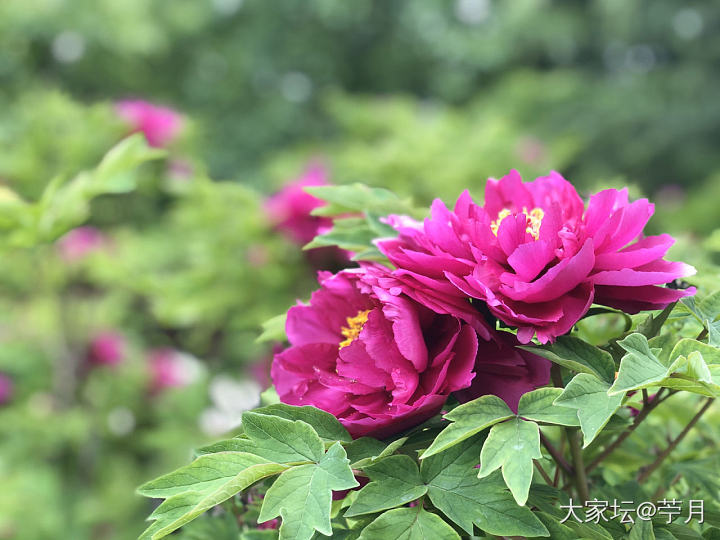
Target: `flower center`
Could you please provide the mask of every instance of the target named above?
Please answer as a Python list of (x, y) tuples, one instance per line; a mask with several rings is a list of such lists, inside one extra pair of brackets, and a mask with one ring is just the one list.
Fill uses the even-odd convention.
[[(540, 208), (536, 207), (529, 211), (528, 211), (527, 207), (523, 207), (522, 212), (526, 217), (527, 223), (526, 232), (530, 234), (536, 241), (539, 237), (539, 233), (543, 217), (544, 217), (544, 211)], [(492, 221), (490, 226), (494, 235), (497, 236), (500, 225), (505, 218), (513, 214), (510, 209), (505, 208), (499, 212), (496, 220)]]
[(371, 310), (364, 310), (359, 312), (353, 317), (347, 317), (347, 326), (341, 327), (341, 333), (346, 339), (339, 344), (339, 349), (350, 345), (359, 335), (365, 323), (367, 322), (368, 316)]

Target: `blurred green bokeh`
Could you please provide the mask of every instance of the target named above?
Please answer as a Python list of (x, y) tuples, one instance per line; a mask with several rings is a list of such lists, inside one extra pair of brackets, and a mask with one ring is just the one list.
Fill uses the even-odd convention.
[[(484, 180), (516, 168), (528, 179), (557, 169), (585, 194), (602, 187), (628, 185), (633, 196), (650, 196), (658, 205), (650, 230), (674, 233), (680, 239), (673, 256), (698, 265), (700, 287), (717, 287), (720, 219), (720, 100), (720, 6), (713, 2), (658, 0), (525, 0), (517, 3), (494, 0), (356, 0), (350, 3), (327, 0), (6, 0), (0, 3), (0, 348), (0, 371), (13, 379), (14, 392), (9, 404), (0, 405), (0, 539), (129, 539), (141, 532), (148, 507), (132, 491), (143, 481), (185, 463), (193, 448), (219, 435), (254, 395), (227, 398), (230, 393), (262, 386), (271, 346), (254, 342), (261, 323), (312, 291), (314, 266), (291, 241), (275, 233), (263, 209), (263, 198), (300, 174), (311, 160), (326, 165), (332, 183), (360, 182), (386, 187), (424, 207), (436, 196), (451, 202), (464, 188), (481, 198)], [(135, 97), (171, 106), (185, 116), (184, 131), (163, 156), (113, 178), (115, 188), (89, 190), (72, 180), (80, 171), (92, 169), (128, 131), (113, 109), (114, 101)], [(148, 357), (161, 348), (182, 352), (196, 368), (184, 387), (155, 392)], [(103, 232), (103, 248), (73, 262), (63, 258), (57, 239), (83, 223)], [(96, 335), (112, 329), (126, 341), (122, 364), (90, 367), (87, 353)], [(10, 211), (16, 199), (29, 206), (18, 222)], [(63, 209), (51, 206), (57, 188), (66, 196)]]

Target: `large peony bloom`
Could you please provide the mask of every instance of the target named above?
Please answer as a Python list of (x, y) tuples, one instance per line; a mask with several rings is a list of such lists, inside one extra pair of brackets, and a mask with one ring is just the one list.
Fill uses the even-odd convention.
[(118, 102), (115, 107), (118, 115), (129, 124), (134, 132), (143, 132), (149, 145), (155, 147), (166, 147), (178, 136), (183, 126), (183, 120), (180, 114), (169, 108), (153, 104), (143, 100), (124, 100)]
[(484, 301), (493, 315), (509, 325), (517, 327), (519, 340), (527, 344), (535, 334), (543, 344), (568, 332), (594, 302), (633, 313), (647, 309), (659, 309), (680, 298), (694, 293), (694, 289), (676, 290), (659, 286), (695, 272), (687, 264), (665, 261), (663, 257), (674, 241), (670, 235), (644, 236), (643, 230), (655, 207), (645, 199), (629, 203), (627, 190), (608, 189), (593, 195), (586, 206), (572, 185), (555, 172), (524, 184), (516, 170), (499, 180), (490, 179), (486, 186), (484, 207), (475, 204), (467, 191), (462, 193), (452, 212), (439, 199), (433, 202), (430, 217), (422, 224), (403, 218), (390, 219), (399, 232), (399, 238), (378, 241), (379, 248), (399, 269), (395, 272), (407, 287), (425, 291), (439, 309), (452, 313), (461, 298), (471, 297)]
[(325, 272), (320, 273), (321, 288), (313, 294), (309, 305), (300, 304), (289, 309), (286, 327), (291, 346), (274, 357), (271, 375), (282, 402), (294, 405), (313, 405), (336, 416), (354, 437), (368, 435), (383, 438), (420, 423), (438, 413), (451, 392), (465, 388), (471, 384), (478, 345), (476, 331), (456, 317), (437, 314), (402, 294), (394, 295), (384, 288), (364, 281), (365, 269), (343, 271), (335, 275)]

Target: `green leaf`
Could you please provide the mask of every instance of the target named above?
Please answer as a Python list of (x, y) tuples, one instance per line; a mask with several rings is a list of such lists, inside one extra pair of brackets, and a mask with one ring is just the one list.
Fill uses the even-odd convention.
[[(402, 446), (407, 441), (408, 437), (403, 437), (392, 442), (386, 445), (380, 441), (363, 437), (346, 446), (346, 451), (348, 451), (351, 462), (353, 468), (362, 468), (378, 460), (391, 455)], [(354, 444), (364, 439), (368, 439), (374, 443), (363, 442), (364, 447)], [(351, 451), (354, 457), (350, 457)], [(380, 443), (378, 447), (375, 443)]]
[(655, 540), (655, 535), (653, 529), (652, 522), (643, 520), (638, 520), (633, 526), (628, 537), (628, 540)]
[(139, 540), (151, 539), (152, 540), (161, 538), (176, 529), (170, 530), (164, 533), (160, 533), (161, 530), (167, 529), (169, 525), (181, 519), (185, 514), (189, 513), (201, 497), (201, 494), (194, 492), (187, 492), (171, 497), (166, 500), (152, 513), (150, 517), (154, 522), (140, 535)]
[(702, 315), (702, 320), (708, 319), (712, 322), (716, 320), (720, 314), (720, 289), (706, 296), (697, 304), (698, 310)]
[(372, 247), (375, 234), (369, 226), (364, 217), (351, 217), (349, 218), (339, 218), (334, 220), (332, 228), (328, 232), (318, 235), (309, 243), (302, 248), (306, 250), (320, 247), (337, 246), (343, 249), (356, 252), (367, 249)]
[(414, 508), (400, 508), (388, 511), (379, 516), (363, 530), (359, 540), (461, 540), (459, 536), (452, 527), (435, 514), (429, 513), (419, 506)]
[(351, 442), (353, 440), (344, 426), (338, 421), (336, 417), (324, 411), (311, 406), (293, 406), (281, 403), (280, 403), (254, 409), (253, 413), (273, 416), (295, 421), (300, 420), (310, 425), (321, 438), (331, 441)]
[(534, 514), (543, 524), (547, 529), (552, 540), (577, 540), (577, 536), (572, 529), (561, 523), (559, 519), (545, 512), (538, 512)]
[(481, 453), (481, 467), (477, 477), (482, 478), (487, 476), (498, 468), (502, 468), (502, 474), (506, 484), (510, 489), (518, 505), (524, 505), (527, 500), (529, 489), (533, 474), (533, 459), (541, 459), (539, 429), (536, 423), (515, 418), (493, 426), (483, 446)]
[(638, 333), (634, 333), (617, 343), (628, 352), (621, 360), (618, 376), (609, 391), (610, 395), (618, 394), (622, 392), (644, 388), (655, 385), (667, 376), (667, 368), (660, 361), (650, 348), (646, 337)]
[(677, 540), (677, 538), (667, 530), (665, 529), (656, 529), (658, 530), (654, 530), (654, 532), (656, 540)]
[[(145, 532), (142, 537), (156, 540), (167, 535), (191, 521), (204, 512), (228, 499), (259, 480), (287, 470), (287, 466), (266, 462), (257, 456), (249, 454), (234, 459), (218, 454), (202, 456), (189, 466), (192, 470), (181, 470), (144, 485), (140, 491), (143, 495), (154, 497), (165, 497), (171, 494), (156, 510), (149, 518), (156, 520)], [(216, 460), (208, 460), (213, 456), (217, 456)], [(255, 460), (255, 464), (244, 467)], [(193, 491), (186, 491), (192, 485)], [(175, 474), (175, 479), (168, 478)], [(197, 475), (197, 480), (192, 479)]]
[(659, 334), (662, 327), (675, 307), (678, 302), (673, 302), (664, 308), (659, 314), (655, 315), (651, 313), (647, 317), (638, 327), (637, 331), (649, 339), (653, 338)]
[[(227, 483), (247, 468), (272, 463), (266, 459), (250, 453), (242, 452), (218, 452), (218, 453), (202, 455), (186, 466), (148, 482), (138, 488), (138, 493), (148, 497), (163, 498), (189, 491), (208, 493)], [(279, 466), (279, 470), (285, 470), (285, 466)]]
[(670, 524), (663, 524), (661, 528), (666, 530), (672, 534), (678, 540), (703, 540), (702, 536), (689, 526), (682, 524), (678, 524), (672, 523)]
[(272, 461), (283, 463), (310, 461), (318, 462), (323, 456), (324, 448), (323, 442), (312, 427), (304, 421), (297, 420), (293, 421), (278, 417), (252, 412), (245, 412), (242, 416), (242, 424), (247, 435), (252, 439), (261, 455)]
[(262, 324), (262, 332), (256, 339), (257, 343), (278, 341), (279, 342), (284, 342), (287, 338), (285, 328), (287, 314), (286, 312), (269, 319)]
[(521, 346), (521, 348), (538, 355), (578, 373), (588, 373), (612, 383), (615, 372), (615, 366), (612, 357), (609, 353), (578, 338), (570, 336), (560, 336), (555, 343), (551, 345), (529, 346)]
[(454, 445), (499, 422), (516, 416), (503, 400), (496, 396), (486, 395), (457, 407), (443, 417), (453, 422), (436, 437), (431, 446), (422, 454), (421, 459), (425, 459)]
[(330, 216), (358, 212), (369, 212), (379, 215), (387, 215), (392, 213), (401, 214), (413, 214), (415, 210), (409, 200), (402, 200), (393, 192), (383, 188), (372, 187), (359, 183), (334, 186), (318, 186), (306, 187), (305, 191), (330, 203), (313, 210), (312, 214), (319, 216)]
[(335, 443), (320, 460), (317, 464), (300, 465), (287, 470), (280, 475), (266, 493), (258, 521), (262, 523), (277, 517), (282, 517), (282, 524), (280, 528), (280, 539), (309, 540), (313, 535), (315, 530), (327, 536), (333, 534), (330, 519), (331, 513), (332, 491), (349, 489), (359, 485), (354, 477), (344, 450), (339, 443)]
[(64, 185), (60, 177), (48, 185), (41, 198), (34, 206), (35, 223), (26, 225), (35, 230), (27, 232), (34, 236), (34, 241), (52, 241), (72, 228), (85, 221), (89, 214), (89, 204), (92, 199), (102, 194), (126, 193), (135, 189), (137, 181), (135, 171), (141, 163), (165, 156), (165, 151), (149, 147), (141, 134), (135, 134), (123, 140), (110, 150), (94, 170), (82, 172)]
[(720, 348), (720, 323), (716, 322), (711, 322), (706, 320), (705, 324), (708, 329), (708, 341), (711, 346), (718, 348)]
[(236, 438), (222, 440), (200, 448), (195, 451), (196, 457), (203, 455), (224, 452), (245, 452), (255, 454), (257, 453), (257, 448), (253, 441), (245, 437), (238, 437)]
[(621, 405), (625, 394), (624, 392), (613, 395), (608, 395), (610, 384), (590, 374), (580, 373), (571, 380), (555, 402), (559, 406), (567, 407), (575, 410), (584, 436), (584, 447), (588, 446), (607, 423)]
[(568, 426), (576, 426), (580, 425), (577, 413), (573, 410), (566, 407), (554, 405), (555, 400), (563, 393), (563, 389), (559, 388), (551, 388), (542, 388), (523, 394), (520, 399), (518, 409), (518, 416), (539, 422), (543, 422)]
[(701, 324), (708, 320), (712, 322), (720, 315), (720, 289), (699, 300), (695, 297), (686, 297), (680, 300), (682, 306), (693, 315)]
[(126, 174), (146, 161), (162, 158), (168, 154), (162, 149), (150, 147), (143, 136), (138, 133), (127, 137), (114, 146), (105, 156), (92, 174), (92, 183), (96, 190), (106, 193), (121, 193), (134, 189), (134, 182), (128, 183)]
[(422, 461), (421, 474), (428, 487), (428, 492), (431, 502), (451, 520), (468, 533), (472, 534), (474, 524), (487, 533), (502, 536), (548, 536), (548, 531), (527, 507), (518, 506), (506, 487), (500, 475), (495, 474), (479, 480), (474, 473), (482, 444), (481, 438), (477, 436), (434, 456)]
[(406, 455), (397, 455), (388, 457), (368, 466), (363, 469), (368, 475), (372, 481), (360, 490), (355, 500), (344, 515), (348, 517), (377, 512), (406, 504), (421, 497), (427, 492), (427, 488), (421, 479), (416, 462)]
[[(628, 354), (622, 359), (617, 380), (610, 391), (611, 395), (618, 390), (636, 390), (653, 386), (659, 386), (688, 391), (711, 397), (720, 396), (720, 350), (710, 345), (688, 338), (680, 340), (675, 346), (665, 362), (661, 361), (647, 343), (642, 343), (644, 337), (640, 336)], [(631, 337), (640, 335), (635, 333)]]
[(677, 342), (669, 357), (674, 360), (669, 367), (669, 370), (673, 371), (676, 369), (675, 362), (679, 357), (687, 357), (692, 353), (697, 351), (701, 353), (704, 360), (707, 364), (716, 364), (720, 365), (720, 350), (709, 344), (698, 341), (694, 339), (684, 338)]

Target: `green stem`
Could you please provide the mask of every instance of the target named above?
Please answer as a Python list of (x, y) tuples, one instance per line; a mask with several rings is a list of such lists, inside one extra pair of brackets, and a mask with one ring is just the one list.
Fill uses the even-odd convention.
[(633, 433), (636, 428), (642, 423), (652, 410), (653, 410), (663, 401), (669, 397), (669, 395), (661, 399), (661, 395), (664, 389), (662, 389), (656, 394), (655, 398), (642, 408), (640, 412), (631, 425), (622, 433), (595, 458), (587, 467), (587, 472), (589, 472), (598, 466), (604, 460)]
[(552, 480), (547, 473), (543, 468), (539, 462), (538, 460), (533, 460), (535, 466), (538, 471), (546, 482), (548, 486), (552, 486), (553, 485), (553, 481)]
[(557, 464), (559, 468), (562, 468), (567, 474), (572, 475), (573, 473), (573, 468), (562, 455), (562, 451), (560, 453), (541, 431), (540, 436), (541, 442), (553, 458)]
[(690, 421), (686, 427), (681, 432), (669, 445), (664, 451), (659, 454), (653, 463), (648, 466), (643, 468), (638, 476), (637, 483), (641, 484), (646, 481), (649, 476), (655, 471), (678, 445), (700, 419), (702, 416), (712, 404), (715, 398), (708, 398), (703, 406)]
[(589, 501), (589, 496), (588, 485), (586, 473), (579, 436), (580, 432), (576, 430), (573, 432), (568, 432), (568, 440), (572, 457), (574, 470), (574, 478), (578, 495), (582, 501)]

